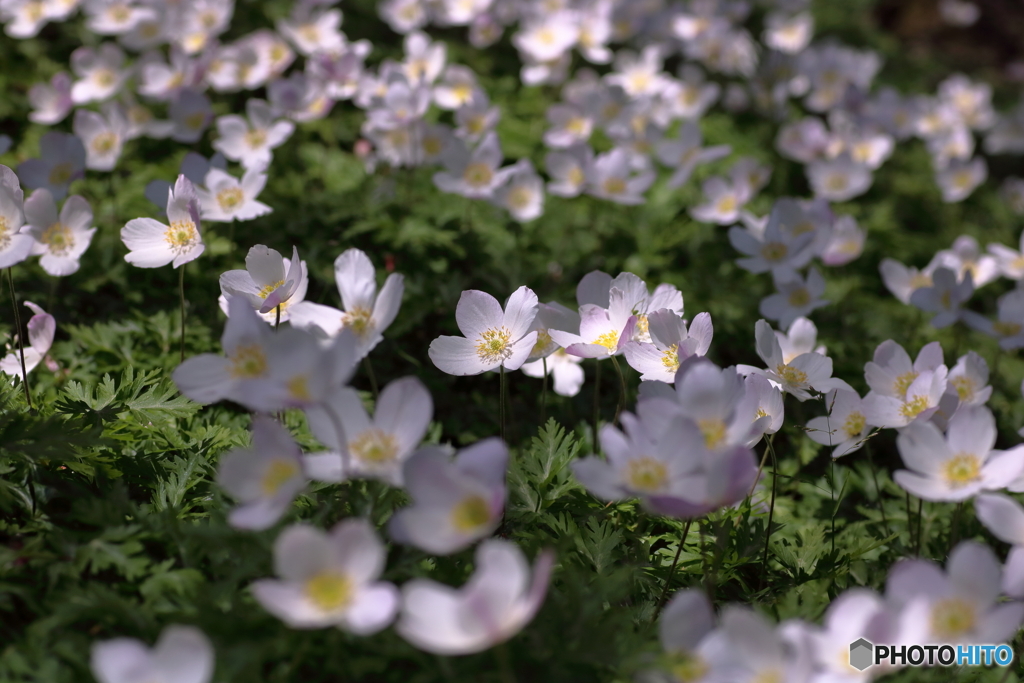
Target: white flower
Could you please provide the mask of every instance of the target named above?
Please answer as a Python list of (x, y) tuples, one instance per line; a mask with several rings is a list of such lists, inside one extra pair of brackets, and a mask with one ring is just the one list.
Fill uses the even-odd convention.
[(296, 495), (305, 487), (307, 482), (301, 450), (284, 427), (267, 415), (255, 415), (252, 424), (252, 448), (232, 450), (221, 457), (217, 477), (217, 483), (242, 504), (228, 512), (228, 522), (235, 528), (258, 530), (270, 528), (286, 513)]
[(130, 251), (125, 257), (126, 261), (139, 267), (150, 268), (159, 267), (172, 263), (176, 268), (199, 257), (205, 249), (200, 233), (199, 201), (195, 186), (183, 175), (179, 175), (173, 190), (169, 190), (166, 211), (170, 225), (166, 225), (152, 218), (139, 218), (129, 221), (121, 231), (121, 238)]
[(817, 443), (833, 447), (832, 457), (837, 458), (860, 449), (866, 439), (866, 435), (870, 428), (861, 406), (861, 398), (856, 392), (843, 390), (834, 390), (825, 395), (825, 404), (829, 413), (829, 417), (817, 417), (808, 421), (806, 428), (808, 436)]
[(265, 165), (248, 168), (240, 180), (217, 168), (211, 168), (205, 178), (205, 187), (196, 188), (201, 204), (203, 219), (216, 222), (247, 221), (272, 212), (270, 207), (256, 200), (266, 183)]
[[(24, 301), (25, 305), (34, 313), (27, 324), (29, 346), (24, 347), (25, 373), (31, 372), (46, 356), (52, 344), (56, 326), (54, 317), (32, 302)], [(4, 357), (0, 362), (0, 371), (14, 377), (22, 377), (21, 350), (16, 350)]]
[(0, 5), (0, 17), (8, 21), (5, 27), (5, 32), (13, 38), (23, 39), (36, 36), (43, 26), (53, 18), (48, 9), (46, 0), (11, 0)]
[(956, 392), (960, 404), (977, 406), (984, 405), (992, 395), (993, 387), (988, 385), (989, 377), (989, 370), (987, 364), (983, 358), (973, 351), (969, 351), (966, 355), (960, 357), (955, 367), (948, 372), (948, 387)]
[(564, 197), (576, 197), (583, 191), (590, 166), (593, 162), (594, 156), (593, 150), (586, 144), (579, 144), (558, 152), (549, 152), (545, 157), (545, 165), (547, 172), (551, 179), (547, 186), (547, 191), (552, 194)]
[(778, 12), (772, 12), (766, 18), (765, 22), (764, 43), (771, 48), (789, 54), (794, 54), (803, 50), (809, 43), (813, 34), (814, 21), (812, 15), (808, 12), (802, 12), (791, 16)]
[(24, 223), (23, 194), (18, 178), (8, 167), (0, 165), (0, 268), (6, 268), (25, 260), (33, 249), (34, 241), (31, 236), (20, 232)]
[(782, 214), (777, 203), (769, 218), (763, 234), (756, 236), (746, 229), (735, 226), (729, 229), (729, 240), (735, 248), (747, 256), (737, 260), (737, 265), (753, 273), (762, 273), (770, 270), (775, 277), (794, 276), (796, 270), (807, 265), (814, 254), (815, 231), (811, 230), (796, 235), (794, 230), (786, 234), (782, 228)]
[(84, 5), (84, 11), (87, 16), (86, 27), (91, 31), (100, 35), (122, 35), (134, 29), (140, 22), (154, 20), (158, 16), (154, 9), (136, 4), (133, 0), (91, 0)]
[(746, 683), (765, 681), (778, 681), (788, 683), (809, 683), (813, 670), (811, 650), (806, 641), (802, 628), (786, 628), (795, 624), (777, 626), (749, 607), (733, 605), (725, 608), (720, 616), (721, 632), (726, 642), (714, 650), (710, 658), (713, 677), (720, 676), (719, 680), (742, 681)]
[(44, 83), (36, 83), (29, 89), (28, 98), (34, 110), (29, 114), (29, 119), (34, 122), (46, 125), (51, 125), (61, 122), (67, 115), (73, 106), (73, 101), (71, 95), (71, 77), (65, 72), (61, 71), (54, 75), (48, 85)]
[(999, 340), (999, 344), (1002, 349), (1014, 349), (1024, 347), (1024, 289), (1016, 288), (998, 298), (997, 303), (997, 320), (993, 321), (973, 311), (962, 311), (962, 318), (967, 325)]
[(122, 69), (125, 57), (122, 50), (113, 43), (104, 43), (97, 51), (87, 47), (79, 47), (71, 54), (71, 68), (80, 79), (72, 85), (71, 96), (75, 104), (82, 104), (90, 102), (107, 100), (119, 91), (129, 75), (129, 71)]
[(191, 89), (182, 89), (168, 108), (168, 113), (175, 126), (170, 136), (172, 140), (185, 143), (195, 143), (199, 141), (213, 117), (213, 110), (209, 98), (204, 94)]
[(293, 628), (312, 629), (334, 626), (359, 635), (373, 634), (385, 628), (393, 619), (398, 607), (399, 594), (394, 584), (376, 581), (384, 567), (386, 558), (385, 548), (367, 521), (360, 519), (348, 519), (338, 524), (328, 533), (306, 525), (293, 525), (279, 535), (274, 545), (275, 571), (281, 580), (265, 579), (257, 581), (252, 585), (253, 594), (263, 607)]
[(141, 641), (131, 638), (119, 638), (95, 643), (92, 647), (90, 666), (99, 683), (147, 683), (151, 681), (172, 681), (176, 683), (209, 683), (212, 679), (215, 662), (214, 650), (206, 636), (199, 630), (190, 626), (170, 625), (163, 630), (155, 646), (150, 650)]
[(799, 317), (804, 317), (817, 308), (827, 305), (828, 301), (820, 298), (825, 291), (825, 280), (816, 267), (812, 267), (809, 271), (806, 280), (797, 273), (793, 272), (785, 275), (774, 275), (773, 280), (778, 293), (765, 297), (759, 304), (759, 312), (765, 317), (779, 322), (780, 327), (787, 327)]
[(775, 331), (782, 352), (783, 362), (788, 363), (800, 354), (813, 352), (822, 355), (826, 355), (826, 346), (816, 344), (817, 336), (816, 326), (808, 318), (799, 317), (790, 324), (786, 333)]
[(812, 162), (806, 166), (806, 173), (815, 197), (837, 202), (843, 202), (863, 194), (869, 189), (873, 181), (870, 168), (865, 164), (853, 161), (847, 153), (833, 159)]
[(411, 83), (428, 85), (433, 83), (438, 77), (445, 66), (447, 51), (445, 43), (431, 41), (428, 35), (419, 31), (415, 31), (406, 35), (403, 44), (405, 55), (405, 59), (403, 63), (404, 72)]
[(508, 211), (514, 219), (520, 222), (527, 222), (535, 219), (543, 213), (544, 195), (544, 182), (536, 172), (528, 159), (523, 159), (512, 167), (514, 170), (503, 185), (496, 192), (494, 202)]
[(653, 380), (669, 383), (674, 382), (681, 362), (693, 356), (705, 356), (713, 338), (713, 326), (709, 313), (701, 313), (695, 316), (689, 327), (679, 315), (668, 309), (662, 309), (647, 315), (648, 331), (651, 342), (629, 341), (623, 346), (623, 351), (629, 365), (642, 374), (640, 380)]
[(123, 144), (127, 136), (128, 122), (119, 106), (105, 107), (106, 116), (84, 109), (76, 110), (73, 123), (74, 134), (81, 139), (86, 151), (85, 167), (89, 169), (104, 171), (113, 170), (120, 156)]
[(1002, 244), (996, 243), (990, 243), (987, 248), (990, 254), (994, 256), (998, 264), (998, 269), (1000, 274), (1012, 280), (1019, 281), (1024, 278), (1024, 232), (1022, 232), (1019, 244), (1019, 250), (1015, 250)]
[(938, 427), (928, 422), (916, 422), (901, 430), (897, 443), (901, 457), (910, 470), (898, 470), (893, 477), (902, 488), (923, 499), (934, 501), (961, 501), (983, 490), (996, 490), (1004, 488), (1020, 474), (1024, 463), (1019, 454), (1012, 451), (993, 451), (996, 437), (995, 420), (985, 407), (962, 406), (949, 421), (948, 432), (944, 438)]
[(426, 579), (413, 579), (403, 586), (402, 610), (396, 629), (400, 635), (421, 650), (444, 655), (458, 655), (479, 652), (506, 641), (517, 633), (534, 617), (544, 599), (555, 557), (549, 552), (542, 552), (536, 560), (531, 581), (529, 568), (521, 550), (513, 542), (494, 539), (481, 544), (476, 553), (476, 571), (462, 588), (457, 590)]
[(630, 165), (631, 151), (620, 146), (597, 156), (585, 169), (588, 194), (621, 204), (630, 205), (642, 204), (645, 200), (643, 194), (653, 183), (657, 175), (653, 168), (635, 169)]
[(942, 192), (943, 202), (954, 203), (966, 199), (988, 176), (987, 165), (983, 157), (978, 156), (969, 161), (954, 160), (944, 169), (936, 172), (936, 180)]
[(953, 270), (943, 266), (936, 269), (932, 275), (932, 284), (913, 291), (910, 297), (910, 303), (923, 311), (935, 313), (930, 323), (937, 328), (946, 327), (961, 319), (964, 314), (961, 309), (962, 305), (968, 301), (975, 291), (971, 274), (967, 272), (967, 277), (959, 283)]
[(546, 364), (548, 374), (553, 378), (553, 389), (556, 394), (569, 397), (577, 395), (581, 388), (585, 378), (584, 371), (580, 365), (584, 358), (568, 354), (563, 348), (559, 348), (545, 359), (528, 362), (521, 366), (520, 370), (528, 376), (539, 378), (544, 376), (544, 368)]
[(924, 269), (920, 271), (914, 267), (908, 267), (891, 258), (886, 258), (881, 261), (880, 270), (884, 284), (903, 304), (909, 304), (911, 296), (916, 290), (932, 286), (932, 273), (938, 266), (938, 261), (934, 260)]
[(782, 349), (775, 332), (765, 320), (759, 320), (755, 326), (756, 351), (768, 368), (764, 370), (743, 366), (737, 368), (745, 373), (754, 372), (767, 378), (801, 401), (811, 398), (811, 390), (821, 393), (834, 389), (853, 390), (845, 381), (832, 377), (832, 360), (818, 352), (803, 352), (787, 363), (784, 359)]
[(406, 461), (403, 473), (404, 483), (414, 504), (395, 512), (389, 525), (389, 534), (398, 542), (415, 546), (433, 554), (446, 555), (456, 552), (493, 533), (501, 521), (507, 493), (505, 483), (508, 451), (502, 440), (491, 437), (459, 451), (453, 461), (444, 449), (433, 447), (421, 449)]
[(299, 260), (297, 249), (293, 246), (292, 259), (283, 258), (280, 253), (263, 245), (256, 245), (250, 249), (246, 257), (246, 269), (227, 271), (220, 276), (221, 295), (219, 301), (221, 309), (228, 315), (227, 299), (237, 296), (245, 298), (268, 324), (276, 324), (279, 316), (282, 323), (290, 319), (290, 307), (303, 301), (308, 284), (308, 272), (305, 262)]
[(441, 336), (431, 343), (428, 353), (433, 364), (446, 373), (456, 375), (473, 375), (501, 367), (510, 370), (517, 370), (528, 359), (537, 337), (537, 331), (529, 331), (536, 315), (538, 304), (536, 293), (524, 286), (516, 290), (509, 299), (504, 313), (496, 298), (477, 290), (464, 290), (456, 309), (456, 321), (464, 337)]
[[(324, 405), (307, 408), (306, 413), (310, 428), (319, 441), (333, 450), (339, 457), (337, 480), (364, 477), (382, 480), (396, 486), (403, 486), (403, 466), (424, 437), (432, 416), (433, 408), (432, 398), (423, 384), (413, 376), (392, 381), (383, 389), (377, 401), (373, 418), (369, 417), (357, 392), (347, 387), (340, 388), (328, 397)], [(336, 420), (340, 423), (345, 441), (340, 443)]]
[(79, 269), (79, 259), (89, 245), (96, 228), (91, 228), (93, 214), (88, 202), (78, 195), (72, 196), (65, 201), (59, 216), (53, 196), (47, 189), (39, 189), (34, 192), (24, 204), (26, 227), (22, 229), (34, 238), (32, 254), (41, 256), (40, 264), (47, 273), (54, 276), (70, 275)]
[(446, 170), (433, 175), (433, 182), (442, 191), (461, 195), (469, 198), (488, 199), (492, 197), (495, 191), (514, 171), (511, 166), (498, 170), (503, 158), (496, 133), (492, 131), (487, 133), (477, 147), (471, 151), (461, 141), (451, 145), (442, 153), (441, 160)]
[(445, 68), (441, 81), (433, 86), (433, 98), (436, 105), (442, 109), (451, 110), (456, 110), (467, 104), (477, 97), (485, 96), (479, 87), (475, 73), (467, 67), (459, 65), (451, 64)]
[(702, 137), (699, 125), (691, 121), (686, 121), (680, 127), (677, 139), (664, 139), (656, 146), (656, 155), (663, 164), (675, 170), (668, 182), (668, 187), (675, 188), (685, 184), (697, 166), (726, 156), (732, 151), (729, 145), (719, 145), (706, 148), (702, 147)]
[(836, 218), (831, 231), (831, 235), (819, 253), (822, 260), (827, 266), (840, 266), (850, 262), (861, 255), (866, 237), (866, 231), (859, 227), (855, 219), (847, 214)]
[(690, 208), (690, 214), (698, 221), (723, 225), (728, 225), (739, 221), (739, 212), (751, 197), (749, 187), (745, 185), (737, 185), (719, 176), (715, 176), (703, 182), (702, 189), (705, 202)]
[(286, 20), (279, 20), (277, 26), (281, 34), (294, 45), (301, 54), (309, 56), (319, 52), (330, 52), (342, 49), (346, 41), (339, 28), (342, 21), (342, 12), (336, 8), (314, 13), (309, 10), (315, 4), (308, 3), (297, 3), (291, 17)]
[(522, 24), (520, 29), (512, 38), (513, 45), (529, 60), (537, 62), (549, 62), (559, 59), (576, 43), (579, 37), (579, 28), (573, 13), (565, 11), (559, 11), (546, 14)]
[(345, 251), (335, 260), (334, 267), (336, 283), (339, 290), (343, 310), (306, 301), (292, 307), (290, 321), (292, 326), (316, 331), (323, 336), (335, 337), (344, 329), (350, 329), (356, 341), (356, 360), (363, 359), (383, 338), (382, 333), (391, 325), (398, 313), (404, 291), (404, 279), (401, 274), (391, 273), (378, 293), (374, 266), (364, 252), (353, 248)]

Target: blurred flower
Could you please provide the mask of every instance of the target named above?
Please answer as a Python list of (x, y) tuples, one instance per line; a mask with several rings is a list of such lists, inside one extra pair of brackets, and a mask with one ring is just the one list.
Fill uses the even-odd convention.
[(30, 235), (20, 232), (25, 220), (23, 193), (17, 175), (6, 166), (0, 165), (0, 268), (7, 268), (25, 260), (33, 249), (34, 241)]
[(952, 203), (961, 201), (968, 197), (987, 177), (988, 173), (986, 161), (981, 157), (976, 157), (972, 160), (965, 162), (957, 160), (951, 161), (946, 168), (936, 173), (936, 180), (942, 192), (943, 202)]
[(18, 166), (18, 175), (29, 188), (47, 188), (56, 200), (63, 199), (67, 194), (70, 183), (84, 176), (86, 151), (81, 140), (74, 135), (52, 131), (43, 135), (39, 142), (40, 158), (27, 159)]
[(213, 117), (213, 111), (211, 103), (208, 97), (202, 93), (187, 88), (180, 91), (177, 96), (171, 103), (168, 110), (169, 115), (175, 126), (170, 136), (173, 141), (185, 143), (194, 143), (199, 141)]
[(691, 121), (686, 121), (680, 127), (677, 139), (663, 139), (656, 147), (656, 155), (663, 164), (675, 170), (668, 182), (668, 187), (675, 188), (685, 184), (697, 166), (725, 157), (732, 151), (730, 146), (724, 145), (702, 148), (702, 137), (699, 126)]
[(993, 387), (988, 385), (989, 377), (989, 370), (987, 364), (983, 358), (973, 351), (969, 351), (968, 353), (960, 357), (956, 365), (948, 373), (948, 390), (954, 390), (961, 405), (970, 405), (977, 406), (984, 405), (992, 395)]
[(780, 327), (787, 327), (799, 317), (804, 317), (814, 310), (828, 304), (827, 300), (820, 298), (825, 292), (825, 280), (816, 267), (811, 267), (805, 279), (794, 271), (782, 274), (773, 274), (773, 280), (777, 293), (764, 298), (759, 305), (759, 312), (766, 318), (778, 321)]
[(205, 178), (205, 187), (197, 187), (196, 191), (200, 200), (203, 219), (216, 222), (244, 221), (253, 219), (270, 213), (273, 209), (255, 199), (265, 187), (267, 177), (265, 165), (248, 168), (240, 180), (217, 168), (211, 167)]
[(869, 189), (873, 181), (870, 168), (865, 164), (856, 162), (847, 154), (842, 154), (834, 159), (818, 161), (808, 164), (805, 170), (815, 197), (837, 202), (843, 202), (863, 194)]
[(939, 0), (939, 11), (940, 15), (945, 22), (954, 26), (965, 27), (973, 25), (980, 16), (980, 8), (974, 3), (962, 0)]
[(328, 533), (306, 525), (293, 525), (280, 534), (274, 544), (274, 569), (280, 579), (259, 579), (251, 587), (259, 604), (293, 628), (312, 629), (334, 626), (358, 635), (368, 635), (378, 632), (391, 623), (398, 608), (399, 594), (394, 584), (376, 581), (384, 567), (386, 558), (385, 548), (367, 521), (362, 519), (348, 519), (339, 523)]
[(424, 447), (406, 461), (403, 470), (403, 478), (413, 505), (396, 511), (389, 524), (389, 533), (396, 542), (412, 545), (432, 554), (447, 555), (461, 550), (493, 533), (501, 521), (507, 493), (505, 482), (508, 452), (503, 442), (491, 437), (459, 451), (453, 460), (443, 448)]
[(766, 26), (763, 39), (766, 46), (784, 53), (793, 54), (800, 52), (809, 44), (813, 34), (814, 23), (813, 16), (808, 12), (802, 12), (791, 15), (778, 12), (773, 12), (768, 14), (765, 20)]
[(164, 628), (154, 647), (148, 649), (141, 641), (131, 638), (118, 638), (94, 643), (91, 650), (90, 668), (100, 683), (136, 683), (140, 681), (165, 680), (181, 683), (208, 683), (212, 680), (215, 664), (214, 650), (208, 639), (199, 629), (189, 626), (171, 625)]
[(997, 315), (994, 321), (973, 311), (962, 311), (961, 317), (967, 325), (997, 339), (1001, 348), (1005, 350), (1009, 350), (1024, 347), (1024, 289), (1017, 288), (1001, 296), (997, 301)]
[(44, 83), (36, 83), (29, 90), (28, 97), (33, 109), (28, 118), (33, 122), (45, 125), (51, 125), (61, 122), (70, 112), (73, 106), (73, 102), (71, 94), (72, 83), (70, 75), (66, 72), (62, 71), (54, 75), (48, 84)]
[[(25, 301), (24, 305), (34, 312), (27, 324), (28, 339), (29, 345), (24, 347), (24, 353), (25, 373), (31, 372), (46, 356), (52, 345), (56, 326), (54, 317), (32, 302)], [(20, 349), (16, 349), (0, 360), (0, 371), (13, 377), (22, 377), (21, 354)]]
[(471, 151), (461, 141), (452, 143), (442, 154), (441, 161), (446, 170), (433, 175), (433, 181), (440, 190), (476, 199), (488, 199), (492, 197), (496, 189), (503, 184), (514, 171), (512, 167), (498, 168), (503, 158), (496, 133), (489, 131), (477, 147)]
[(593, 150), (587, 144), (577, 144), (563, 151), (547, 153), (545, 157), (545, 166), (548, 175), (551, 179), (547, 185), (547, 191), (552, 194), (563, 197), (576, 197), (583, 191), (587, 175), (594, 158)]
[(83, 10), (87, 17), (86, 26), (90, 31), (99, 35), (122, 35), (132, 30), (143, 21), (150, 21), (156, 18), (157, 14), (155, 10), (142, 4), (136, 4), (134, 0), (89, 0), (83, 5)]
[(820, 253), (823, 262), (829, 266), (839, 266), (844, 265), (859, 257), (862, 253), (866, 236), (866, 232), (858, 226), (856, 221), (852, 216), (844, 215), (836, 218), (833, 224), (830, 237)]
[(557, 348), (547, 359), (528, 362), (520, 367), (524, 374), (531, 377), (539, 378), (544, 376), (544, 368), (546, 362), (547, 372), (553, 379), (553, 389), (556, 394), (569, 397), (577, 395), (581, 388), (585, 378), (584, 372), (580, 365), (584, 358), (568, 354), (563, 348)]
[(933, 259), (924, 269), (919, 271), (916, 267), (908, 267), (891, 258), (884, 258), (879, 266), (883, 282), (896, 298), (905, 304), (910, 304), (910, 299), (913, 293), (919, 289), (933, 285), (932, 274), (939, 265), (938, 259)]
[(246, 104), (248, 120), (236, 115), (221, 116), (217, 119), (218, 139), (213, 142), (213, 147), (224, 154), (227, 159), (240, 162), (247, 169), (259, 166), (267, 167), (272, 159), (271, 150), (279, 146), (290, 137), (294, 129), (294, 124), (285, 120), (274, 121), (271, 109), (265, 101), (257, 99), (249, 99)]
[(701, 313), (695, 316), (688, 329), (686, 322), (674, 311), (666, 308), (648, 314), (647, 319), (650, 342), (629, 341), (621, 348), (630, 366), (641, 373), (641, 380), (651, 380), (669, 383), (674, 382), (681, 362), (693, 356), (705, 356), (710, 346), (713, 335), (713, 326), (709, 313)]
[(511, 167), (513, 171), (503, 185), (496, 191), (494, 203), (506, 209), (514, 219), (520, 222), (527, 222), (535, 219), (543, 213), (544, 193), (544, 183), (528, 159), (522, 159)]
[(811, 391), (823, 393), (833, 389), (853, 390), (844, 380), (832, 377), (832, 361), (828, 357), (816, 352), (803, 352), (786, 363), (781, 346), (775, 332), (765, 320), (759, 320), (755, 326), (756, 351), (768, 368), (763, 370), (747, 366), (739, 366), (738, 370), (762, 375), (780, 387), (784, 391), (793, 395), (801, 402), (811, 398)]
[(103, 101), (109, 99), (119, 91), (131, 73), (123, 68), (125, 56), (122, 49), (110, 42), (102, 44), (98, 50), (88, 47), (80, 47), (71, 54), (71, 68), (79, 79), (71, 87), (71, 97), (75, 104), (82, 104), (94, 101)]
[(70, 275), (79, 269), (79, 259), (88, 247), (96, 228), (92, 228), (93, 212), (88, 202), (77, 194), (66, 200), (58, 217), (56, 204), (51, 193), (44, 188), (35, 190), (24, 204), (26, 227), (21, 230), (31, 235), (34, 241), (32, 255), (41, 255), (40, 264), (47, 273), (54, 276)]
[(861, 398), (856, 392), (843, 390), (832, 390), (824, 396), (828, 417), (814, 417), (807, 423), (806, 432), (809, 438), (819, 444), (833, 447), (832, 458), (837, 458), (859, 450), (867, 438), (867, 434), (871, 429), (861, 408)]
[(702, 189), (704, 197), (704, 202), (690, 208), (690, 214), (699, 221), (721, 225), (733, 224), (739, 220), (739, 212), (751, 197), (750, 187), (745, 184), (737, 184), (719, 176), (715, 176), (703, 182)]
[(341, 50), (345, 43), (345, 36), (341, 33), (342, 11), (333, 8), (315, 11), (316, 3), (308, 2), (298, 2), (293, 5), (293, 10), (289, 18), (278, 20), (277, 25), (278, 30), (303, 56), (310, 56), (322, 52), (333, 52)]
[(114, 169), (121, 154), (122, 148), (128, 132), (128, 123), (119, 105), (104, 106), (104, 115), (85, 109), (77, 109), (74, 116), (73, 129), (76, 136), (81, 139), (86, 151), (85, 167), (92, 170), (109, 171)]
[(520, 631), (538, 611), (546, 593), (554, 561), (551, 551), (542, 551), (535, 563), (531, 582), (529, 568), (521, 550), (511, 541), (492, 539), (480, 545), (476, 553), (476, 571), (462, 588), (457, 590), (426, 579), (413, 579), (403, 586), (402, 610), (396, 629), (401, 636), (421, 650), (442, 655), (459, 655), (479, 652), (506, 641)]
[(974, 287), (970, 271), (962, 282), (958, 282), (954, 271), (944, 266), (938, 268), (933, 272), (931, 285), (914, 290), (910, 297), (910, 303), (921, 310), (937, 314), (930, 321), (935, 328), (945, 327), (963, 318), (964, 313), (961, 309), (962, 305), (968, 301), (974, 292)]

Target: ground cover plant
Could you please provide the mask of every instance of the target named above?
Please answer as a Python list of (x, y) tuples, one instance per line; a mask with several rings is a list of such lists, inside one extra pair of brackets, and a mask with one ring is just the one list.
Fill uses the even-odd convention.
[(0, 0), (0, 265), (5, 305), (0, 424), (0, 681), (133, 683), (235, 681), (658, 681), (735, 683), (1020, 680), (1019, 657), (1001, 665), (856, 666), (849, 646), (861, 637), (877, 645), (1008, 644), (1017, 652), (1024, 615), (1024, 386), (1024, 240), (1023, 8), (1011, 2), (531, 0), (240, 1)]

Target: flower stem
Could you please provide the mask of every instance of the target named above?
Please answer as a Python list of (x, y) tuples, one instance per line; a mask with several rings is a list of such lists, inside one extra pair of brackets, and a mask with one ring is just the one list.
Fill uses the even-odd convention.
[(694, 519), (687, 520), (682, 532), (672, 564), (661, 595), (654, 611), (654, 620), (659, 615), (666, 601), (670, 587), (677, 565), (682, 550)]
[(512, 667), (506, 643), (501, 643), (494, 648), (495, 655), (500, 669), (501, 677), (503, 683), (516, 683), (516, 679)]
[(877, 468), (872, 457), (871, 450), (870, 441), (864, 444), (876, 491), (876, 498), (881, 515), (885, 531), (887, 537), (892, 535), (888, 524), (884, 506), (881, 496), (882, 494), (878, 481), (877, 474)]
[(499, 426), (500, 437), (504, 443), (506, 437), (505, 424), (506, 423), (505, 386), (506, 381), (504, 364), (499, 366)]
[(185, 359), (185, 318), (186, 314), (185, 307), (184, 284), (184, 277), (186, 264), (182, 264), (179, 268), (179, 285), (180, 307), (181, 324), (180, 333), (180, 362), (183, 363)]
[(275, 307), (275, 332), (279, 327), (281, 319), (281, 308), (280, 304)]
[(919, 557), (922, 543), (922, 523), (923, 499), (919, 498), (918, 503), (917, 518), (916, 541), (915, 557)]
[(378, 385), (368, 356), (363, 357), (363, 365), (368, 377), (375, 403), (379, 397)]
[(769, 514), (767, 522), (765, 544), (763, 553), (761, 575), (759, 581), (759, 588), (764, 587), (764, 579), (767, 572), (767, 564), (769, 545), (772, 529), (772, 525), (777, 487), (778, 466), (776, 456), (770, 439), (767, 446), (770, 452), (772, 463), (772, 484)]
[(596, 368), (595, 369), (594, 394), (592, 424), (592, 446), (595, 453), (599, 453), (600, 451), (598, 436), (600, 397), (600, 372), (601, 364), (599, 359), (595, 359)]
[(546, 360), (546, 356), (542, 360), (543, 375), (542, 378), (542, 389), (541, 412), (541, 422), (546, 423), (547, 398), (548, 386), (548, 368)]
[(611, 358), (619, 378), (620, 382), (620, 394), (613, 422), (618, 426), (621, 413), (624, 407), (626, 394), (626, 385), (623, 372), (616, 356), (612, 355)]
[(29, 387), (27, 380), (27, 373), (24, 354), (24, 343), (22, 331), (22, 325), (15, 290), (12, 268), (8, 267), (7, 272), (16, 329), (22, 374), (23, 386), (26, 399), (29, 410), (33, 409)]

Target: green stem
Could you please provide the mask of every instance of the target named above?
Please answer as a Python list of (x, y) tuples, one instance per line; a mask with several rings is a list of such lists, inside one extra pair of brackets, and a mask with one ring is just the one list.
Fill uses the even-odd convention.
[(181, 321), (180, 336), (180, 362), (184, 364), (185, 356), (185, 319), (186, 315), (185, 306), (184, 283), (184, 277), (186, 264), (182, 264), (179, 268), (179, 284), (180, 306)]
[(596, 368), (595, 368), (594, 391), (593, 411), (592, 422), (592, 433), (593, 449), (595, 453), (600, 453), (600, 449), (598, 435), (600, 400), (600, 372), (601, 364), (599, 359), (595, 359)]
[(917, 514), (916, 546), (915, 557), (919, 557), (922, 543), (922, 521), (923, 499), (919, 498)]
[(612, 360), (620, 381), (620, 394), (613, 423), (618, 425), (621, 413), (624, 407), (626, 394), (626, 385), (623, 372), (616, 356), (612, 355), (611, 358)]
[(876, 492), (876, 499), (880, 510), (885, 531), (886, 537), (890, 536), (891, 532), (887, 521), (884, 504), (881, 498), (881, 491), (877, 477), (877, 469), (872, 456), (869, 442), (865, 444), (865, 449), (871, 470)]
[(275, 312), (275, 330), (279, 329), (280, 322), (281, 316), (281, 306), (279, 305), (275, 307), (276, 314)]
[(23, 383), (24, 392), (29, 410), (33, 409), (29, 387), (27, 380), (27, 373), (24, 354), (24, 343), (22, 331), (22, 325), (15, 290), (12, 268), (8, 267), (7, 272), (16, 329)]
[(499, 366), (499, 419), (500, 423), (499, 427), (500, 433), (500, 437), (504, 443), (506, 437), (505, 424), (506, 423), (505, 386), (506, 381), (504, 364)]
[(542, 383), (541, 420), (542, 424), (546, 422), (547, 399), (548, 385), (548, 368), (546, 360), (546, 356), (542, 360), (542, 366), (543, 370)]
[(672, 564), (661, 595), (656, 606), (654, 613), (654, 619), (656, 619), (666, 601), (671, 584), (677, 565), (679, 559), (693, 521), (692, 517), (686, 523), (682, 532)]
[(951, 526), (951, 531), (949, 548), (948, 552), (951, 553), (953, 548), (955, 547), (959, 539), (961, 519), (963, 508), (963, 502), (959, 502), (956, 506)]
[(368, 356), (363, 358), (363, 364), (371, 386), (371, 390), (374, 398), (375, 404), (379, 397), (378, 385)]
[(777, 487), (777, 462), (774, 450), (772, 446), (771, 439), (768, 443), (768, 448), (771, 454), (772, 464), (772, 485), (769, 514), (767, 522), (765, 543), (763, 552), (761, 576), (759, 580), (759, 589), (764, 586), (764, 579), (767, 572), (767, 564), (769, 545), (772, 529), (772, 525), (776, 495)]

